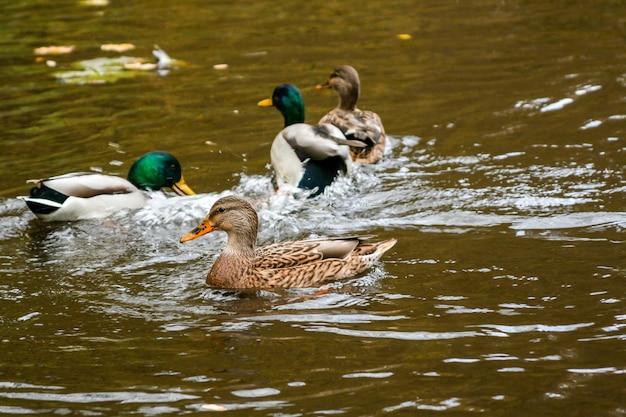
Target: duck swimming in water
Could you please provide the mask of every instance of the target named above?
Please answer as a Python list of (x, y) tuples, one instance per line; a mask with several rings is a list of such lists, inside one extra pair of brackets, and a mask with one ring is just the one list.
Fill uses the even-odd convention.
[(226, 196), (215, 202), (204, 220), (195, 229), (181, 237), (181, 242), (186, 242), (216, 230), (224, 230), (228, 236), (227, 245), (210, 270), (206, 279), (208, 286), (233, 289), (305, 287), (316, 286), (330, 281), (351, 277), (364, 271), (373, 265), (383, 254), (395, 245), (396, 238), (378, 242), (369, 242), (369, 236), (353, 236), (342, 238), (324, 238), (277, 243), (262, 247), (257, 247), (258, 217), (256, 212), (249, 202), (239, 196)]
[(306, 190), (313, 190), (312, 196), (318, 195), (340, 175), (350, 174), (352, 167), (352, 160), (350, 156), (350, 145), (356, 147), (367, 146), (361, 142), (347, 140), (342, 132), (336, 127), (330, 124), (325, 124), (312, 125), (304, 123), (305, 117), (304, 103), (300, 91), (292, 84), (282, 84), (275, 88), (271, 99), (261, 100), (257, 105), (265, 107), (274, 106), (281, 112), (284, 118), (284, 127), (277, 135), (272, 144), (270, 152), (271, 161), (275, 174), (276, 185), (279, 189), (286, 184)]
[(127, 180), (116, 176), (82, 172), (77, 172), (43, 179), (27, 181), (35, 184), (28, 197), (21, 197), (32, 212), (41, 219), (49, 221), (70, 221), (105, 217), (120, 209), (135, 209), (143, 207), (150, 198), (143, 190), (159, 190), (165, 187), (170, 188), (179, 195), (192, 195), (196, 193), (183, 180), (181, 165), (175, 157), (167, 152), (155, 151), (146, 154), (133, 163), (129, 171)]
[(320, 123), (329, 123), (339, 128), (347, 138), (360, 141), (365, 145), (362, 147), (351, 147), (351, 156), (354, 161), (364, 164), (375, 163), (383, 157), (386, 140), (385, 130), (379, 115), (371, 111), (358, 109), (357, 104), (360, 94), (360, 79), (358, 73), (352, 66), (343, 65), (336, 68), (325, 83), (317, 85), (317, 89), (331, 88), (339, 94), (339, 105), (321, 118)]

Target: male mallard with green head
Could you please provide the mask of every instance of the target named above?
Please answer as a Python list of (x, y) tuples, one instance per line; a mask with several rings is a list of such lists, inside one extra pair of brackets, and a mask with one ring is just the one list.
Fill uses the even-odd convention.
[(335, 126), (328, 124), (309, 125), (304, 123), (305, 115), (303, 99), (299, 90), (292, 84), (282, 84), (275, 88), (271, 99), (261, 100), (257, 105), (265, 107), (274, 106), (281, 112), (284, 118), (284, 127), (275, 138), (272, 144), (270, 152), (271, 161), (275, 174), (275, 178), (278, 188), (286, 184), (306, 190), (314, 190), (311, 196), (318, 195), (340, 175), (350, 173), (352, 163), (349, 146), (364, 146), (361, 142), (347, 140), (341, 131)]
[(82, 172), (77, 172), (43, 179), (27, 181), (35, 184), (28, 197), (22, 197), (31, 211), (40, 219), (52, 221), (67, 221), (106, 217), (117, 210), (142, 208), (150, 198), (143, 190), (158, 190), (167, 186), (180, 195), (191, 195), (196, 193), (183, 180), (181, 165), (175, 157), (167, 152), (155, 151), (146, 154), (133, 163), (129, 171), (127, 180), (116, 176)]

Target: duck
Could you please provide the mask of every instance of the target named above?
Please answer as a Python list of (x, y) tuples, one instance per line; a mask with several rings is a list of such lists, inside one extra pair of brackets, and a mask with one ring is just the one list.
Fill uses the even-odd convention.
[(129, 170), (127, 179), (111, 175), (87, 172), (75, 172), (43, 179), (28, 180), (27, 183), (35, 184), (28, 197), (20, 197), (37, 217), (46, 221), (72, 221), (107, 217), (114, 212), (121, 209), (137, 209), (143, 207), (151, 197), (144, 191), (159, 190), (167, 186), (180, 195), (191, 195), (196, 194), (184, 181), (180, 162), (171, 154), (163, 151), (153, 151), (143, 155), (133, 163)]
[(349, 65), (342, 65), (335, 68), (326, 82), (317, 85), (316, 89), (320, 90), (329, 88), (335, 90), (339, 96), (339, 105), (321, 118), (320, 123), (329, 123), (339, 128), (348, 139), (360, 141), (365, 144), (365, 147), (351, 147), (351, 156), (354, 161), (363, 164), (374, 164), (383, 158), (386, 141), (386, 135), (380, 116), (374, 112), (367, 110), (361, 110), (356, 107), (360, 94), (360, 80), (359, 75), (355, 68)]
[(396, 244), (396, 239), (392, 238), (377, 242), (369, 242), (371, 236), (356, 236), (314, 239), (276, 243), (261, 247), (256, 246), (258, 230), (258, 216), (251, 204), (245, 199), (236, 195), (230, 195), (218, 199), (211, 208), (208, 214), (199, 225), (180, 239), (181, 244), (220, 229), (228, 234), (226, 247), (218, 257), (207, 275), (206, 282), (208, 286), (234, 290), (251, 289), (312, 287), (332, 281), (351, 277), (365, 271), (380, 259), (382, 255)]
[(352, 171), (352, 159), (350, 155), (350, 146), (364, 146), (361, 141), (348, 140), (339, 129), (331, 124), (323, 123), (316, 125), (304, 124), (305, 116), (304, 102), (299, 89), (294, 84), (281, 84), (275, 88), (272, 97), (262, 100), (257, 103), (261, 107), (276, 107), (284, 117), (284, 127), (276, 136), (272, 143), (270, 151), (271, 164), (273, 168), (275, 185), (279, 190), (287, 185), (306, 190), (311, 190), (309, 197), (314, 197), (320, 194), (340, 175), (349, 175)]

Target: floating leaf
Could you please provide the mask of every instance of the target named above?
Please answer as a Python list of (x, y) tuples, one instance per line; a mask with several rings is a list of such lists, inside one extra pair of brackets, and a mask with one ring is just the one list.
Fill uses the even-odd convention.
[(89, 60), (79, 61), (72, 64), (73, 70), (55, 72), (53, 75), (63, 83), (80, 85), (89, 84), (99, 84), (112, 83), (124, 78), (132, 78), (140, 74), (145, 74), (145, 72), (131, 71), (126, 71), (125, 66), (136, 62), (142, 63), (144, 61), (138, 58), (121, 56), (116, 58), (97, 58)]
[(405, 34), (400, 34), (396, 35), (397, 38), (401, 40), (409, 40), (413, 37), (409, 34), (403, 33)]
[(109, 0), (81, 0), (79, 3), (86, 6), (105, 6), (109, 5)]
[(132, 78), (141, 74), (149, 74), (156, 69), (159, 75), (167, 74), (168, 68), (185, 64), (184, 62), (170, 58), (168, 54), (157, 46), (153, 54), (157, 57), (158, 63), (150, 62), (142, 58), (123, 56), (112, 58), (108, 57), (104, 57), (87, 60), (79, 61), (72, 64), (72, 70), (55, 72), (53, 75), (64, 84), (85, 85), (101, 84), (112, 83), (125, 78)]
[(148, 63), (137, 61), (133, 62), (132, 62), (124, 64), (124, 68), (130, 70), (150, 71), (154, 70), (158, 68), (158, 64), (152, 63)]
[(135, 49), (135, 45), (134, 45), (130, 43), (122, 43), (120, 44), (105, 44), (101, 45), (101, 50), (106, 51), (111, 51), (120, 53)]
[(67, 54), (71, 53), (74, 49), (76, 45), (64, 46), (54, 46), (49, 46), (39, 47), (34, 50), (35, 55), (52, 55)]

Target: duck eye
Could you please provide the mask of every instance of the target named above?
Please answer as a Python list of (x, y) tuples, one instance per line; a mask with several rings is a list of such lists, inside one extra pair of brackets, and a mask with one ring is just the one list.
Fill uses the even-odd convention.
[(217, 210), (217, 212), (222, 213), (226, 211), (224, 207), (219, 207)]

